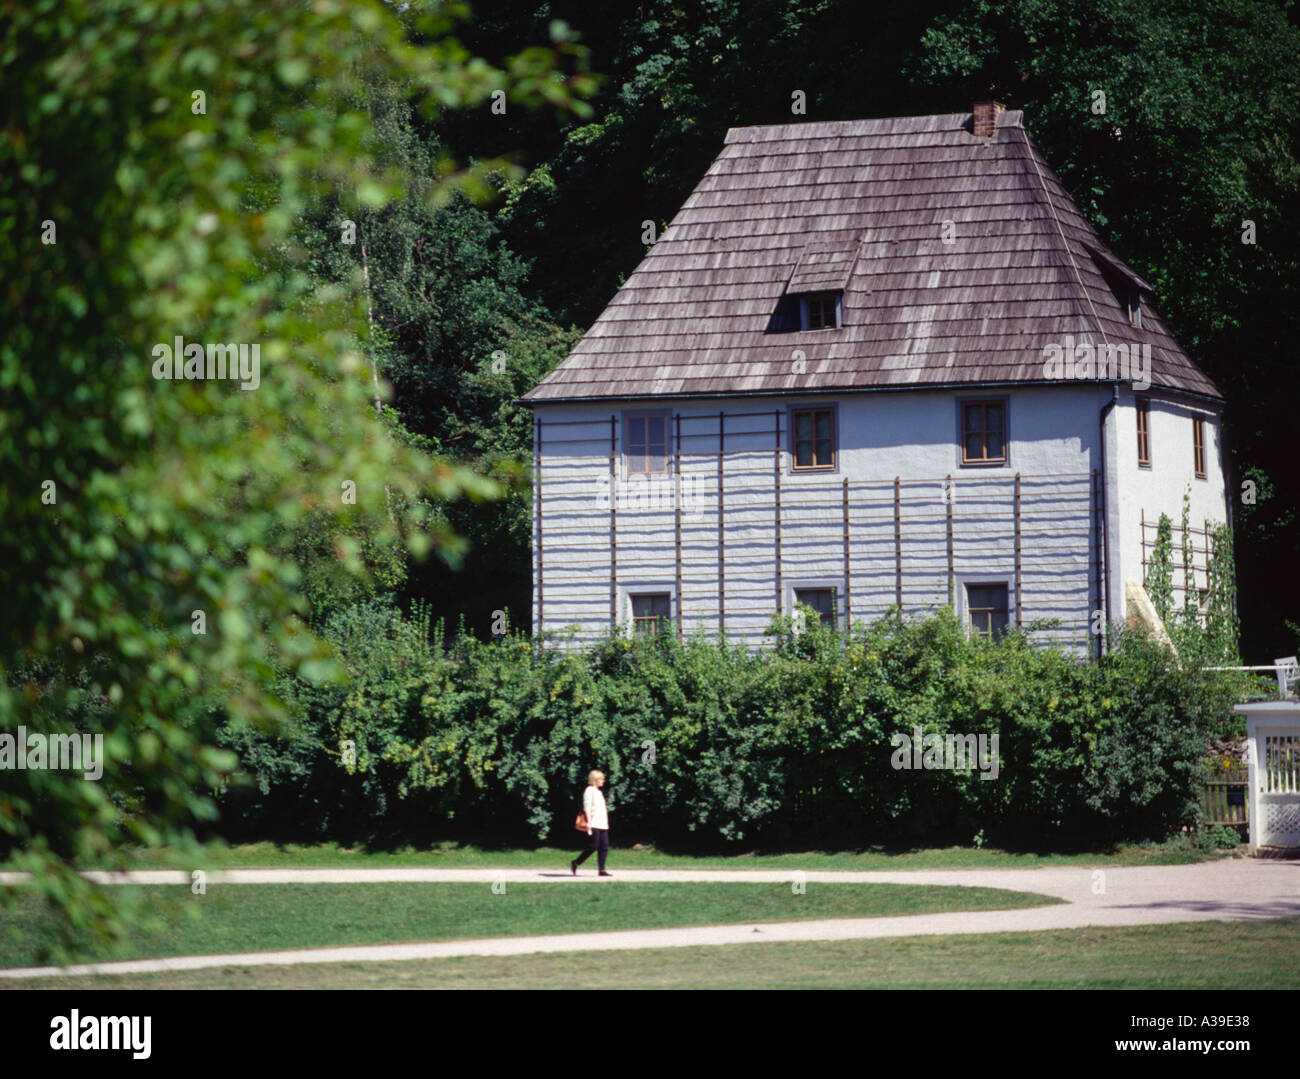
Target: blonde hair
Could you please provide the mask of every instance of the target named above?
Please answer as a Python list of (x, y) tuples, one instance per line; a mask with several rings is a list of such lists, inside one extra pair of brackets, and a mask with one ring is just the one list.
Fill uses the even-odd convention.
[(605, 774), (597, 769), (589, 772), (588, 781), (589, 785), (592, 785), (597, 777), (605, 778)]

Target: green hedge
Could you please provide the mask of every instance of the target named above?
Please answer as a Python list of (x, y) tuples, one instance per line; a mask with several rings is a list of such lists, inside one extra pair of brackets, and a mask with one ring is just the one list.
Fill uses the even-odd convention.
[[(1211, 674), (1180, 670), (1165, 650), (1141, 635), (1121, 635), (1102, 661), (1083, 660), (1014, 632), (995, 645), (969, 639), (949, 611), (915, 622), (886, 619), (844, 635), (819, 628), (793, 635), (788, 620), (773, 623), (774, 648), (756, 654), (715, 640), (612, 637), (582, 652), (513, 635), (487, 644), (465, 635), (445, 650), (439, 630), (376, 600), (334, 615), (325, 630), (353, 677), (348, 685), (317, 687), (286, 678), (283, 691), (298, 719), (284, 738), (243, 729), (225, 733), (254, 780), (223, 797), (223, 829), (235, 837), (424, 840), (437, 837), (566, 838), (590, 768), (606, 771), (613, 826), (622, 841), (729, 843), (1091, 842), (1163, 837), (1195, 819), (1207, 733), (1218, 729), (1233, 700), (1227, 683)], [(923, 732), (999, 735), (998, 779), (982, 780), (978, 771), (895, 769), (893, 735)]]

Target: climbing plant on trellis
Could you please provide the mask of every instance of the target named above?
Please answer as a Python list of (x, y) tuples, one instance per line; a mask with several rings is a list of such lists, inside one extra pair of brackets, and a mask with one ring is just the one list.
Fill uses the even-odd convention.
[(1224, 523), (1205, 527), (1204, 534), (1206, 542), (1204, 571), (1206, 575), (1205, 602), (1203, 608), (1196, 585), (1196, 553), (1190, 521), (1190, 497), (1185, 492), (1181, 517), (1178, 559), (1181, 563), (1183, 599), (1181, 605), (1176, 604), (1174, 593), (1175, 556), (1174, 527), (1168, 515), (1161, 514), (1156, 525), (1156, 535), (1146, 567), (1145, 586), (1154, 607), (1180, 653), (1187, 652), (1204, 662), (1231, 664), (1238, 662), (1239, 622), (1235, 607), (1235, 567), (1230, 529)]

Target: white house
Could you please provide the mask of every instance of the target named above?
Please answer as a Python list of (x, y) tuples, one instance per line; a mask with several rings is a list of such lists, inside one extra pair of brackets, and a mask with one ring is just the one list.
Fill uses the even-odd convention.
[(835, 624), (952, 604), (975, 632), (1056, 619), (1051, 635), (1081, 650), (1099, 650), (1098, 628), (1126, 617), (1126, 583), (1143, 581), (1144, 547), (1161, 512), (1178, 521), (1187, 490), (1195, 524), (1227, 521), (1220, 392), (1176, 344), (1151, 305), (1151, 287), (1109, 251), (1029, 140), (1019, 114), (990, 101), (965, 114), (731, 129), (722, 151), (661, 237), (566, 360), (524, 398), (535, 409), (533, 630), (546, 633), (576, 626), (578, 642), (594, 640), (616, 625), (702, 630), (759, 645), (772, 615), (805, 602)]

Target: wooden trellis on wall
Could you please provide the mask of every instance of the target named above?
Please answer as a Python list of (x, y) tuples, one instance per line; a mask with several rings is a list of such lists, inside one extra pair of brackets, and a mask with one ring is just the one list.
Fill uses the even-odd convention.
[[(1055, 617), (1060, 624), (1045, 634), (1093, 652), (1092, 614), (1102, 606), (1102, 560), (1096, 471), (1032, 475), (1001, 470), (928, 478), (847, 476), (844, 449), (834, 472), (792, 472), (787, 451), (788, 412), (775, 410), (673, 416), (668, 468), (657, 488), (662, 497), (647, 509), (632, 497), (640, 480), (623, 475), (617, 418), (535, 422), (534, 627), (541, 633), (577, 624), (579, 640), (595, 640), (621, 621), (622, 588), (671, 583), (677, 634), (702, 629), (761, 644), (766, 621), (787, 609), (786, 583), (807, 578), (837, 579), (837, 619), (876, 619), (892, 608), (907, 614), (956, 602), (961, 584), (986, 576), (1005, 579), (1012, 590), (1015, 626)], [(600, 476), (609, 484), (605, 492), (593, 490)]]

